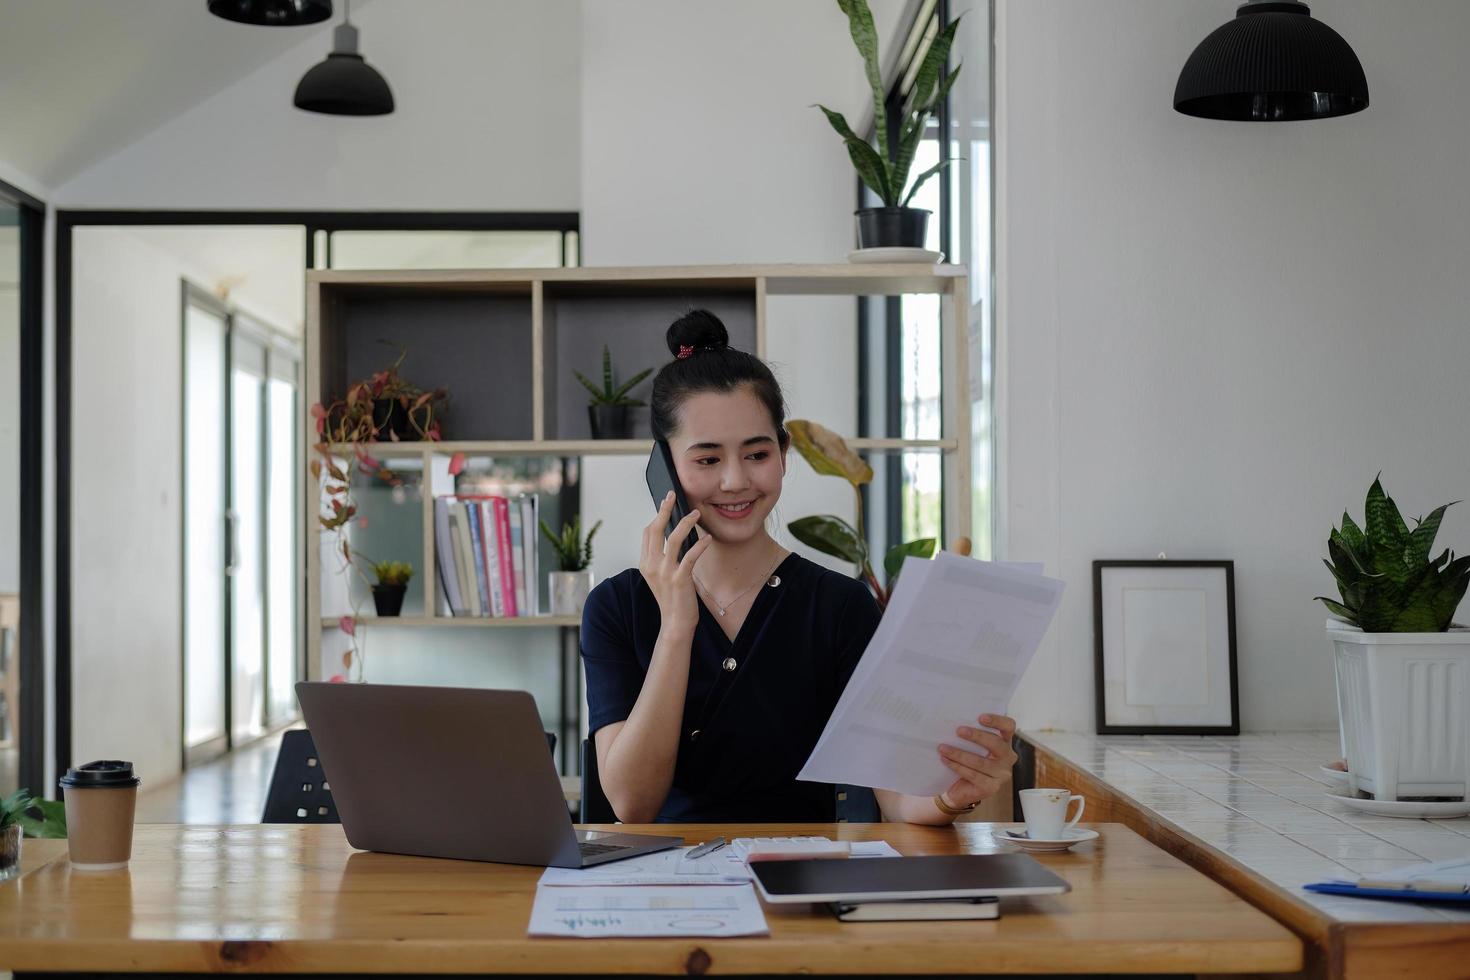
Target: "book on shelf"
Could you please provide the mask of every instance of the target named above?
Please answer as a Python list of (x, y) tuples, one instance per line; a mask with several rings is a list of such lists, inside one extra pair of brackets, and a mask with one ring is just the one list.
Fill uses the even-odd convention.
[(455, 617), (508, 618), (540, 615), (536, 529), (539, 521), (539, 504), (534, 494), (519, 494), (513, 498), (477, 495), (444, 495), (434, 500), (434, 540), (440, 583), (439, 614)]

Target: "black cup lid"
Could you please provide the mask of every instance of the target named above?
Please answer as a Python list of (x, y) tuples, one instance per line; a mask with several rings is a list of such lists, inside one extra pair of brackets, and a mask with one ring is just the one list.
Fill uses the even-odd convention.
[(134, 774), (133, 764), (127, 761), (115, 760), (99, 760), (70, 769), (60, 781), (61, 786), (71, 788), (123, 788), (136, 787), (141, 782)]

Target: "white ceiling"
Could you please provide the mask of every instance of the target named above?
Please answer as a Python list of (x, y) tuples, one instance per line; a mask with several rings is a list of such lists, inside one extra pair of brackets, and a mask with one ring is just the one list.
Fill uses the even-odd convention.
[[(254, 27), (226, 21), (208, 13), (205, 0), (0, 0), (0, 125), (6, 161), (52, 189), (204, 99), (219, 92), (297, 44), (319, 44), (323, 57), (330, 49), (330, 29), (341, 20), (341, 0), (331, 21), (295, 28)], [(356, 9), (369, 1), (357, 0)]]

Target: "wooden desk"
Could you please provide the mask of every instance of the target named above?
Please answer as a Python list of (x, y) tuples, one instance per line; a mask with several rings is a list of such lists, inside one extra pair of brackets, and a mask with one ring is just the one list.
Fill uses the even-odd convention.
[[(0, 970), (210, 972), (645, 974), (805, 972), (831, 974), (1150, 972), (1176, 973), (1292, 971), (1302, 964), (1302, 943), (1274, 920), (1121, 825), (1100, 824), (1101, 838), (1076, 852), (1039, 858), (1074, 887), (1069, 895), (1006, 899), (1000, 920), (939, 923), (842, 923), (810, 906), (765, 909), (772, 935), (758, 938), (601, 941), (530, 939), (525, 934), (539, 868), (437, 860), (352, 851), (336, 825), (138, 826), (129, 871), (91, 874), (70, 871), (63, 842), (26, 841), (28, 874), (0, 885)], [(830, 824), (759, 827), (761, 834), (822, 834), (842, 840), (886, 839), (905, 854), (982, 853), (1006, 848), (990, 836), (995, 825), (971, 824), (952, 830), (901, 825)], [(689, 841), (750, 835), (751, 826), (677, 826)]]

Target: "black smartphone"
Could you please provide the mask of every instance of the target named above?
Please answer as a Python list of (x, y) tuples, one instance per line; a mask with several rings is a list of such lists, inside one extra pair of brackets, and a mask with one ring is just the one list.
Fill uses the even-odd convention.
[[(646, 480), (656, 508), (660, 506), (670, 490), (674, 491), (674, 502), (672, 512), (664, 532), (666, 539), (680, 521), (691, 511), (677, 477), (670, 448), (665, 440), (655, 440), (646, 469)], [(681, 560), (698, 539), (692, 529), (680, 547), (679, 556)]]

